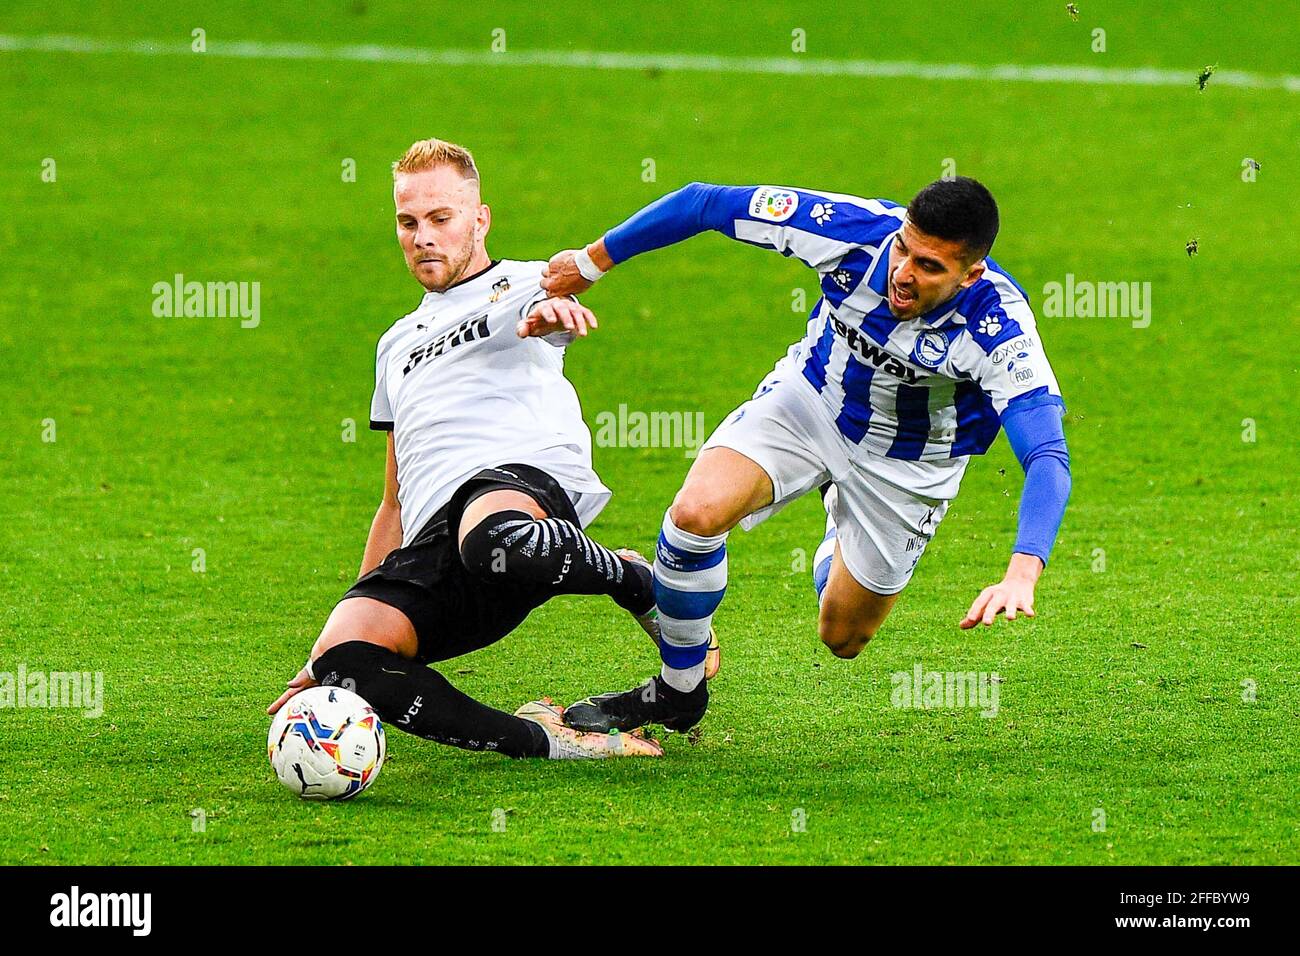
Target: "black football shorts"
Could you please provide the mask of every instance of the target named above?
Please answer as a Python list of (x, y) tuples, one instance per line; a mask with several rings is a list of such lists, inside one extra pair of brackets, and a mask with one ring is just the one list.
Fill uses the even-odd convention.
[(368, 597), (399, 609), (412, 621), (418, 640), (417, 659), (425, 663), (453, 658), (490, 645), (513, 630), (550, 596), (548, 589), (535, 585), (479, 578), (469, 573), (461, 561), (457, 541), (460, 517), (469, 503), (486, 492), (504, 489), (522, 491), (538, 502), (549, 515), (580, 523), (573, 504), (560, 484), (544, 470), (522, 464), (508, 464), (480, 471), (459, 487), (448, 504), (433, 515), (410, 544), (392, 551), (379, 566), (359, 579), (342, 598)]

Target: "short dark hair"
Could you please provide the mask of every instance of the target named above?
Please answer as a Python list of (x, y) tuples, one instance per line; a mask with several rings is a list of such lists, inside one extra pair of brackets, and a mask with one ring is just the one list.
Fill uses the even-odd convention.
[(996, 202), (987, 188), (975, 179), (959, 176), (933, 182), (918, 192), (907, 208), (908, 218), (918, 230), (938, 238), (962, 243), (970, 255), (971, 263), (988, 255), (999, 230), (999, 216)]

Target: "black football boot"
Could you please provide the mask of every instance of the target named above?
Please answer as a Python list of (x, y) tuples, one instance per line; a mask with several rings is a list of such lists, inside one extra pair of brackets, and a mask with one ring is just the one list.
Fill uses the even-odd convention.
[(628, 731), (650, 724), (659, 724), (672, 731), (685, 731), (697, 724), (705, 714), (708, 702), (707, 684), (703, 680), (692, 692), (684, 693), (673, 688), (657, 675), (639, 686), (623, 692), (613, 692), (583, 699), (572, 704), (564, 712), (564, 721), (569, 727), (584, 731), (607, 732), (615, 729)]

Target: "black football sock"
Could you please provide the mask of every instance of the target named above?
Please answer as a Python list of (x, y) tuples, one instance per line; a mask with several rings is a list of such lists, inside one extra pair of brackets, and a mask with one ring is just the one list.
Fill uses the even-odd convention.
[(496, 751), (511, 757), (546, 757), (549, 753), (549, 737), (538, 724), (489, 707), (458, 691), (438, 672), (377, 645), (361, 641), (349, 641), (332, 647), (313, 662), (311, 671), (322, 685), (342, 686), (354, 691), (369, 703), (387, 725), (424, 738), (465, 749)]
[(461, 560), (470, 572), (488, 579), (500, 576), (548, 589), (551, 594), (607, 594), (622, 607), (634, 614), (644, 614), (654, 606), (653, 575), (647, 566), (624, 560), (587, 536), (574, 522), (554, 517), (536, 519), (523, 511), (507, 510), (489, 515), (466, 535), (461, 545)]

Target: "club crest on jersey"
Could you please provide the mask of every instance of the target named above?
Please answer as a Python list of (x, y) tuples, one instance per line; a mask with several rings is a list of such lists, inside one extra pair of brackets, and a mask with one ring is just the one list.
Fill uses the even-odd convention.
[(498, 301), (505, 292), (509, 291), (510, 287), (510, 283), (508, 277), (503, 277), (493, 284), (491, 293), (489, 297), (489, 302), (494, 303)]
[(917, 336), (911, 355), (912, 360), (927, 368), (936, 368), (941, 364), (947, 353), (949, 345), (947, 337), (943, 333), (936, 331), (925, 331)]
[(765, 186), (755, 190), (750, 203), (749, 212), (753, 218), (774, 222), (781, 222), (790, 218), (798, 208), (799, 199), (798, 194), (794, 191)]
[(403, 375), (408, 374), (427, 358), (432, 358), (440, 356), (451, 349), (466, 343), (487, 338), (491, 334), (488, 325), (488, 316), (484, 314), (460, 323), (453, 329), (440, 335), (427, 344), (423, 344), (409, 353), (407, 365), (403, 369)]

